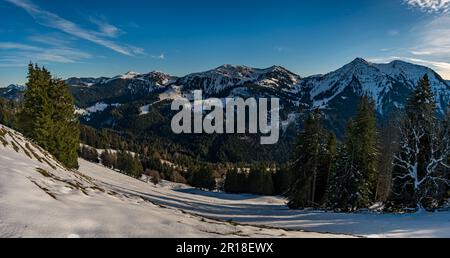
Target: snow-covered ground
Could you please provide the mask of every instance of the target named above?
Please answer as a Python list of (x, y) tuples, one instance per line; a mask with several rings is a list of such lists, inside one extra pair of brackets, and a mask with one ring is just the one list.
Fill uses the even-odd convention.
[[(338, 235), (311, 233), (242, 225), (205, 218), (170, 206), (163, 206), (141, 197), (152, 193), (155, 188), (136, 180), (124, 176), (102, 167), (81, 161), (83, 172), (69, 171), (63, 168), (47, 153), (25, 139), (20, 134), (0, 125), (0, 237), (192, 237), (340, 237)], [(89, 174), (95, 175), (96, 179), (90, 178)], [(145, 189), (145, 193), (140, 193), (139, 189)]]
[(27, 141), (19, 134), (0, 125), (0, 237), (344, 237), (353, 236), (376, 237), (450, 237), (450, 212), (397, 215), (393, 214), (342, 214), (317, 211), (295, 211), (287, 209), (284, 199), (277, 197), (265, 197), (249, 195), (233, 195), (217, 192), (205, 192), (182, 185), (168, 182), (155, 186), (123, 175), (99, 165), (80, 160), (80, 171), (68, 171), (59, 166), (49, 155)]
[(161, 186), (155, 186), (129, 178), (101, 166), (84, 161), (80, 161), (81, 167), (79, 171), (97, 180), (101, 185), (105, 185), (123, 193), (140, 195), (144, 199), (169, 207), (180, 209), (195, 214), (211, 218), (253, 225), (260, 225), (293, 230), (303, 230), (313, 232), (331, 233), (368, 237), (450, 237), (450, 212), (411, 214), (376, 214), (372, 213), (346, 214), (317, 211), (300, 211), (290, 210), (286, 207), (284, 199), (279, 197), (265, 197), (249, 195), (234, 195), (217, 192), (206, 192), (182, 185), (166, 182)]

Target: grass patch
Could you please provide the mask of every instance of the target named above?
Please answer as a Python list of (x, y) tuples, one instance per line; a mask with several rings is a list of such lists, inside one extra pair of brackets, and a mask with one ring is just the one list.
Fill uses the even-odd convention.
[(36, 153), (31, 147), (29, 143), (26, 143), (25, 147), (29, 150), (32, 154), (39, 162), (43, 163), (42, 158), (38, 155)]
[(87, 196), (89, 196), (88, 191), (86, 190), (90, 189), (97, 190), (102, 192), (106, 192), (104, 190), (96, 186), (87, 188), (78, 182), (76, 181), (72, 182), (58, 177), (52, 174), (46, 170), (41, 168), (36, 168), (36, 171), (45, 177), (50, 178), (56, 181), (63, 183), (68, 187), (71, 189), (78, 190), (80, 191)]
[(45, 177), (49, 178), (53, 178), (54, 176), (52, 174), (45, 170), (41, 168), (36, 168), (36, 171)]
[(50, 192), (50, 190), (40, 185), (36, 182), (32, 180), (30, 181), (34, 184), (48, 195), (55, 200), (57, 200), (56, 195), (54, 195), (54, 194)]
[(14, 150), (18, 153), (19, 153), (20, 148), (18, 147), (14, 141), (11, 141), (11, 143), (13, 147)]
[(7, 147), (8, 145), (8, 143), (4, 137), (5, 136), (0, 135), (0, 141), (4, 147)]
[(0, 136), (4, 137), (7, 133), (7, 131), (5, 129), (1, 128), (0, 129)]
[(13, 137), (10, 133), (10, 137), (11, 136), (13, 141), (12, 143), (14, 148), (15, 148), (14, 145), (14, 143), (22, 149), (27, 156), (31, 159), (32, 159), (32, 157), (28, 151), (17, 141), (15, 137)]
[(107, 192), (103, 189), (97, 186), (95, 186), (91, 187), (92, 190), (99, 191), (104, 193)]
[(46, 159), (44, 157), (43, 161), (49, 165), (52, 169), (56, 170), (58, 168), (52, 164)]

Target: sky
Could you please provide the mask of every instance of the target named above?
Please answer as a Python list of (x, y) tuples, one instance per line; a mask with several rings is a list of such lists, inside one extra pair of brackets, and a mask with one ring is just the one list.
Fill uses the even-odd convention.
[(180, 76), (195, 72), (205, 71), (226, 64), (244, 65), (261, 68), (279, 64), (302, 76), (324, 73), (337, 69), (357, 57), (361, 57), (373, 62), (387, 62), (398, 59), (428, 66), (434, 69), (446, 79), (450, 79), (450, 0), (257, 0), (230, 0), (224, 1), (202, 0), (129, 0), (125, 1), (91, 0), (0, 0), (0, 87), (15, 83), (23, 84), (26, 80), (26, 66), (31, 61), (45, 66), (56, 76), (60, 78), (114, 76), (131, 70), (143, 73), (157, 70)]

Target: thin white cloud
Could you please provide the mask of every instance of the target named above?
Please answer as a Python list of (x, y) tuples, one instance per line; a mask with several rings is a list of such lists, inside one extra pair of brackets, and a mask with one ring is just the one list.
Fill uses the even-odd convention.
[(103, 24), (100, 32), (85, 29), (74, 23), (46, 10), (42, 9), (28, 0), (4, 0), (15, 5), (23, 9), (27, 12), (34, 18), (36, 22), (44, 26), (59, 30), (65, 33), (69, 34), (78, 38), (86, 40), (110, 49), (119, 53), (130, 56), (137, 54), (131, 47), (125, 46), (104, 38), (100, 35), (108, 35), (110, 36), (118, 32), (111, 26), (107, 26), (110, 24), (104, 23)]
[(19, 43), (7, 42), (0, 42), (0, 50), (15, 50), (34, 51), (39, 51), (40, 49), (40, 48), (33, 46)]
[(58, 47), (64, 47), (70, 45), (70, 44), (72, 40), (71, 40), (59, 33), (54, 33), (50, 34), (38, 34), (32, 35), (26, 38), (29, 40), (36, 43), (48, 45)]
[(160, 53), (162, 54), (155, 56), (150, 56), (154, 59), (165, 60), (165, 58), (166, 58), (164, 53)]
[(417, 34), (419, 38), (416, 46), (410, 50), (415, 55), (442, 57), (450, 58), (450, 15), (442, 15), (433, 19), (433, 20), (417, 29)]
[(275, 49), (274, 50), (281, 53), (286, 52), (292, 52), (292, 48), (287, 47), (283, 46), (277, 46), (273, 48)]
[(446, 62), (429, 60), (411, 57), (389, 56), (391, 57), (375, 58), (369, 59), (370, 62), (379, 63), (387, 63), (396, 60), (402, 60), (408, 62), (409, 62), (428, 67), (434, 70), (444, 78), (449, 79), (450, 79), (450, 63)]
[(387, 34), (392, 37), (397, 36), (401, 33), (397, 30), (393, 29), (388, 31), (387, 30)]
[(109, 37), (114, 38), (122, 34), (123, 32), (117, 27), (107, 22), (105, 18), (100, 18), (90, 17), (89, 19), (91, 23), (97, 25), (100, 31), (99, 35)]
[(446, 79), (450, 79), (450, 0), (404, 0), (409, 5), (418, 8), (424, 11), (434, 13), (428, 17), (427, 21), (415, 26), (412, 32), (414, 37), (409, 46), (410, 47), (389, 51), (390, 56), (372, 59), (373, 62), (388, 62), (397, 59), (422, 65), (429, 67), (433, 69)]
[(79, 62), (82, 60), (92, 58), (91, 54), (69, 47), (62, 47), (47, 45), (49, 46), (41, 47), (19, 43), (9, 42), (0, 42), (0, 53), (2, 53), (0, 60), (0, 67), (15, 67), (26, 66), (30, 61), (42, 63), (74, 63)]
[(407, 4), (412, 7), (421, 9), (422, 10), (426, 12), (441, 12), (445, 13), (450, 11), (450, 0), (404, 0), (406, 4)]

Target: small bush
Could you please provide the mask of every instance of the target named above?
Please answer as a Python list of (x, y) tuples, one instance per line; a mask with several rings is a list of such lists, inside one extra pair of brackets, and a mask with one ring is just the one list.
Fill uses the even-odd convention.
[(150, 180), (155, 186), (158, 185), (161, 181), (161, 177), (159, 172), (154, 170), (151, 170), (146, 173), (149, 178), (150, 176)]

